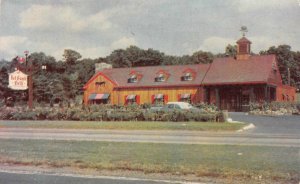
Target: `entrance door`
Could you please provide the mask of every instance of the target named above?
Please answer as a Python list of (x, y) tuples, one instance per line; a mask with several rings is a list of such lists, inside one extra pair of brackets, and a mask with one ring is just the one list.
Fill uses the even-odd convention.
[(242, 109), (241, 110), (245, 112), (245, 111), (249, 111), (250, 109), (250, 95), (249, 94), (245, 94), (243, 95), (242, 96), (242, 102), (241, 106), (242, 104)]
[(220, 107), (222, 110), (235, 111), (241, 111), (242, 106), (241, 102), (242, 100), (242, 96), (240, 90), (241, 89), (236, 88), (232, 89), (229, 88), (221, 90), (220, 99), (221, 102)]

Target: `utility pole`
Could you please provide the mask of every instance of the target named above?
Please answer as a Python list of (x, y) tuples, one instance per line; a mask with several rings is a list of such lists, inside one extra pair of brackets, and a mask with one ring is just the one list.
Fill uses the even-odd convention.
[[(25, 57), (25, 67), (22, 67), (22, 65), (18, 63), (18, 69), (22, 70), (27, 74), (28, 90), (28, 107), (29, 109), (33, 109), (33, 76), (34, 72), (38, 71), (40, 69), (38, 68), (34, 68), (32, 61), (29, 60), (28, 55), (29, 55), (29, 51), (25, 50), (27, 51), (24, 51)], [(42, 65), (42, 70), (46, 70), (46, 65)]]
[(28, 105), (29, 109), (32, 109), (33, 107), (33, 87), (32, 72), (32, 63), (29, 64), (28, 61), (28, 57), (29, 51), (24, 51), (25, 57), (26, 71), (28, 75)]
[(290, 68), (287, 68), (288, 76), (288, 85), (290, 86), (291, 85), (290, 82), (290, 77), (291, 79), (290, 72)]

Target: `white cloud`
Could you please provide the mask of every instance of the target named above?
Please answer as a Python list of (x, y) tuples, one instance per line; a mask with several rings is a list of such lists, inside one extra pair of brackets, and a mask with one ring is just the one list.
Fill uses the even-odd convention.
[(215, 53), (221, 53), (225, 52), (225, 49), (228, 44), (234, 45), (236, 41), (236, 40), (231, 39), (227, 38), (217, 37), (209, 37), (205, 39), (199, 49), (200, 50), (209, 51)]
[(10, 59), (15, 56), (19, 54), (19, 50), (18, 48), (22, 47), (27, 44), (28, 44), (28, 40), (27, 37), (17, 36), (2, 36), (4, 37), (0, 37), (0, 51), (2, 56), (1, 57), (3, 58)]
[(267, 8), (276, 9), (282, 9), (291, 6), (298, 6), (298, 0), (255, 0), (238, 0), (236, 3), (237, 6), (239, 11), (242, 12), (247, 12), (251, 11), (262, 10)]
[(100, 30), (105, 30), (109, 29), (113, 24), (108, 20), (109, 16), (102, 12), (97, 13), (86, 17), (77, 13), (73, 8), (64, 6), (58, 7), (60, 6), (42, 5), (32, 5), (31, 7), (24, 11), (20, 13), (20, 28), (46, 30), (61, 29), (65, 31), (73, 31), (77, 32), (77, 31)]

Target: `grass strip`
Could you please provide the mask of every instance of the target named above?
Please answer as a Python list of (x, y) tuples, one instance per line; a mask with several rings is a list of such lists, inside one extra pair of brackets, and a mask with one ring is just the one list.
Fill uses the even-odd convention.
[(200, 177), (243, 178), (248, 180), (256, 179), (278, 180), (289, 183), (300, 179), (300, 165), (299, 148), (251, 146), (211, 145), (189, 145), (167, 144), (141, 143), (127, 143), (105, 142), (81, 141), (61, 141), (39, 140), (1, 140), (0, 158), (0, 162), (5, 163), (32, 165), (49, 165), (53, 167), (69, 167), (112, 170), (121, 170), (140, 171), (146, 173), (170, 173), (180, 175), (192, 174)]
[(104, 122), (82, 121), (0, 121), (0, 127), (5, 128), (51, 128), (74, 129), (105, 129), (128, 130), (184, 130), (207, 131), (233, 131), (237, 130), (241, 128), (246, 125), (243, 123), (227, 123), (205, 122), (154, 122), (136, 121), (132, 122), (128, 121), (120, 122), (121, 121), (115, 122)]

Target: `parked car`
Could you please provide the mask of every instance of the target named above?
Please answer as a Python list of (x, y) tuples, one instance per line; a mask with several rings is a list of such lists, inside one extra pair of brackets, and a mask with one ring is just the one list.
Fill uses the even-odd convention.
[(149, 111), (154, 112), (159, 112), (163, 110), (161, 109), (165, 106), (161, 105), (156, 105), (158, 106), (153, 106), (148, 109)]
[(199, 109), (186, 102), (168, 102), (162, 109), (163, 111), (178, 110), (182, 110), (195, 111), (199, 110)]
[(197, 108), (186, 102), (169, 102), (163, 106), (155, 106), (150, 108), (150, 111), (155, 112), (165, 112), (177, 110), (180, 111), (186, 111), (199, 112), (203, 112), (198, 108)]

